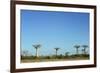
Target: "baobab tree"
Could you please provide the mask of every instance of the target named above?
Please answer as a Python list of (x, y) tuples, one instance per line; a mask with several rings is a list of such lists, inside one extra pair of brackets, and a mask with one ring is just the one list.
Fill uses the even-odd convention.
[(74, 46), (76, 49), (76, 53), (78, 56), (79, 52), (80, 45), (76, 45)]
[(88, 45), (82, 45), (83, 49), (82, 48), (83, 54), (86, 54), (86, 48), (88, 48)]
[(35, 45), (31, 45), (36, 49), (36, 57), (37, 59), (39, 55), (38, 54), (38, 49), (42, 46), (39, 44)]
[(61, 48), (54, 48), (56, 51), (56, 57), (57, 59), (58, 51), (58, 50)]

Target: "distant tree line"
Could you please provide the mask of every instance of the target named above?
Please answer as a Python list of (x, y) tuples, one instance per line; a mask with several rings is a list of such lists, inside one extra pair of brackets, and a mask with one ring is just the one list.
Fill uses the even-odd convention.
[[(28, 51), (23, 51), (22, 55), (21, 53), (21, 58), (24, 59), (38, 59), (36, 58), (41, 59), (65, 59), (70, 58), (83, 57), (89, 57), (89, 55), (86, 50), (87, 50), (88, 46), (89, 45), (81, 45), (83, 46), (78, 45), (74, 45), (75, 50), (76, 48), (76, 53), (75, 54), (71, 54), (70, 56), (70, 52), (65, 52), (65, 54), (58, 54), (58, 51), (62, 48), (57, 47), (53, 49), (55, 49), (55, 55), (50, 55), (46, 56), (48, 55), (42, 56), (40, 55), (39, 57), (39, 52), (38, 51), (41, 46), (40, 44), (35, 44), (37, 45), (32, 45), (36, 51), (36, 52), (35, 56), (30, 55), (29, 57), (28, 55)], [(80, 47), (83, 47), (83, 49), (81, 49), (81, 54), (79, 49), (81, 48)]]

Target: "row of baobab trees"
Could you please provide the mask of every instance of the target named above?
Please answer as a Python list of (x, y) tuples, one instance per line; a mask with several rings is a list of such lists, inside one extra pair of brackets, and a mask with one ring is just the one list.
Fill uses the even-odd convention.
[[(87, 51), (86, 51), (88, 47), (88, 45), (84, 45), (80, 46), (81, 45), (75, 45), (74, 47), (76, 50), (76, 55), (79, 55), (80, 50), (81, 46), (83, 49), (81, 49), (82, 53), (83, 54), (87, 54)], [(39, 56), (39, 52), (38, 51), (41, 47), (41, 45), (39, 44), (35, 44), (37, 45), (32, 45), (36, 51), (36, 54), (35, 55), (37, 59)], [(57, 57), (59, 49), (62, 49), (58, 47), (57, 47), (53, 49), (55, 49), (55, 56)]]

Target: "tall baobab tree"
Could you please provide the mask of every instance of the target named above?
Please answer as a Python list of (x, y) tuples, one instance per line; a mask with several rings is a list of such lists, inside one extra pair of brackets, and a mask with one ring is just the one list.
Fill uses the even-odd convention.
[(38, 54), (38, 49), (42, 46), (39, 44), (35, 45), (31, 45), (36, 49), (36, 59), (39, 55)]
[(83, 49), (83, 54), (86, 54), (86, 48), (88, 48), (88, 45), (82, 45)]
[(57, 59), (58, 51), (58, 50), (61, 48), (54, 48), (56, 51), (56, 57)]
[(76, 49), (76, 53), (78, 56), (79, 52), (80, 45), (76, 45), (74, 46)]

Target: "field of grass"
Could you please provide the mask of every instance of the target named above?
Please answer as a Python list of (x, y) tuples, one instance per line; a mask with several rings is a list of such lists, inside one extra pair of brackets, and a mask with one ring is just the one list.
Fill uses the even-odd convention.
[(60, 55), (56, 56), (41, 56), (37, 58), (34, 56), (25, 56), (23, 57), (22, 55), (21, 60), (21, 62), (24, 63), (39, 62), (43, 62), (56, 61), (68, 61), (81, 60), (88, 60), (89, 59), (89, 55), (77, 55), (63, 56)]

